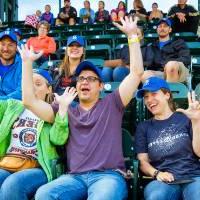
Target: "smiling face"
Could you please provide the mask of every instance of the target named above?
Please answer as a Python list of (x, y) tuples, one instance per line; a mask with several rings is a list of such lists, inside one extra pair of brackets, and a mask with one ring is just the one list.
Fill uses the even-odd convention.
[(2, 63), (8, 65), (13, 63), (14, 59), (16, 54), (17, 46), (16, 42), (15, 42), (7, 36), (3, 37), (0, 41), (0, 58)]
[(157, 32), (159, 36), (159, 38), (163, 38), (168, 37), (172, 30), (170, 26), (169, 26), (164, 22), (162, 22), (162, 23), (158, 25), (157, 30)]
[(147, 108), (154, 116), (163, 115), (167, 107), (168, 108), (169, 108), (169, 104), (168, 102), (170, 98), (170, 93), (168, 92), (165, 93), (161, 90), (157, 90), (159, 91), (153, 92), (146, 91), (144, 94), (144, 101)]
[(52, 93), (52, 87), (48, 85), (47, 80), (42, 76), (36, 73), (33, 73), (33, 78), (34, 92), (37, 98), (45, 101), (46, 95), (50, 93)]
[(81, 59), (81, 56), (82, 58), (84, 52), (84, 48), (82, 46), (81, 47), (79, 43), (75, 42), (71, 43), (67, 48), (67, 54), (71, 60), (71, 58), (74, 59)]
[(84, 104), (85, 103), (94, 103), (98, 101), (100, 92), (103, 88), (103, 84), (98, 80), (98, 78), (97, 74), (90, 70), (83, 70), (78, 77), (82, 77), (86, 78), (89, 77), (93, 77), (97, 78), (92, 81), (85, 80), (81, 81), (77, 81), (76, 89), (77, 89), (79, 99), (80, 103)]

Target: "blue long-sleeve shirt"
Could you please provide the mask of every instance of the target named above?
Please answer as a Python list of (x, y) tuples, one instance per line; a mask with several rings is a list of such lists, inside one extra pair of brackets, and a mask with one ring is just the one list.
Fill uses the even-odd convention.
[[(0, 73), (1, 74), (0, 79), (0, 100), (12, 99), (16, 99), (21, 100), (22, 96), (21, 88), (22, 70), (22, 62), (21, 58), (17, 53), (13, 64), (9, 65), (9, 69), (5, 71), (3, 72), (5, 73)], [(3, 65), (0, 61), (0, 66), (3, 67), (7, 67)], [(1, 67), (0, 69), (1, 71)]]

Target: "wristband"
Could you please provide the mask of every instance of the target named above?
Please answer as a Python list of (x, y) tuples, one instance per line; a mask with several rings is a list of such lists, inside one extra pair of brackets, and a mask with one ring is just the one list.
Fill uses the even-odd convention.
[(136, 43), (140, 43), (140, 41), (138, 37), (136, 36), (134, 37), (128, 38), (128, 44)]
[(155, 170), (153, 174), (153, 179), (156, 179), (158, 174), (159, 174), (160, 171), (159, 170)]

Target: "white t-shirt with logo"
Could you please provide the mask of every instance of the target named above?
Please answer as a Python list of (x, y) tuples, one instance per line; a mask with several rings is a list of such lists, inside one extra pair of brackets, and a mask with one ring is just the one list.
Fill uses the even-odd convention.
[(39, 118), (29, 110), (27, 109), (24, 110), (24, 111), (19, 117), (13, 125), (11, 133), (11, 141), (10, 145), (7, 150), (7, 154), (21, 154), (30, 156), (36, 159), (37, 159), (38, 154), (37, 153), (36, 140), (37, 142), (37, 127), (39, 120)]

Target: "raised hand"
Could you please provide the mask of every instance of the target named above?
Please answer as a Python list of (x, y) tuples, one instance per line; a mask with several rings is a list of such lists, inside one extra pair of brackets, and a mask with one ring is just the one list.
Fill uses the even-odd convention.
[(193, 91), (192, 93), (188, 93), (188, 102), (189, 106), (188, 109), (177, 109), (178, 112), (182, 112), (183, 113), (189, 118), (192, 120), (200, 120), (200, 105), (199, 101), (196, 100), (195, 96), (195, 92)]
[(125, 16), (125, 20), (122, 18), (120, 18), (120, 20), (122, 24), (122, 25), (119, 24), (115, 22), (112, 23), (123, 32), (129, 37), (131, 37), (133, 35), (137, 35), (137, 23), (138, 19), (139, 18), (135, 17), (134, 22), (132, 18), (133, 17), (129, 17)]
[(32, 46), (31, 45), (30, 50), (26, 44), (25, 45), (21, 45), (21, 47), (17, 46), (19, 47), (17, 47), (23, 61), (26, 62), (24, 61), (29, 61), (33, 62), (39, 58), (43, 55), (43, 51), (41, 51), (37, 53), (35, 53)]
[(73, 87), (69, 88), (71, 87), (67, 87), (62, 95), (60, 97), (59, 95), (55, 93), (55, 99), (56, 101), (59, 105), (59, 111), (58, 111), (60, 116), (63, 117), (64, 117), (67, 111), (69, 105), (70, 105), (77, 95), (77, 92), (75, 88)]

